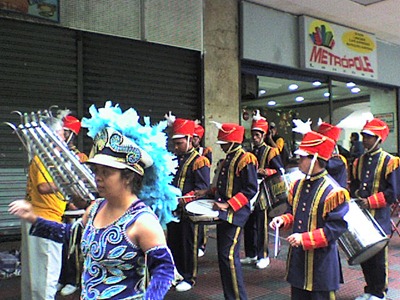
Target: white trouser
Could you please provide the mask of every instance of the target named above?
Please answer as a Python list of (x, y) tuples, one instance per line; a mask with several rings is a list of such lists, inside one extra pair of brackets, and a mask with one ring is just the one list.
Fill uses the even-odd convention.
[(56, 286), (60, 275), (62, 260), (62, 244), (54, 242), (50, 240), (29, 235), (29, 231), (31, 224), (22, 221), (21, 226), (22, 233), (21, 250), (21, 292), (22, 300), (54, 300), (57, 292), (57, 288)]

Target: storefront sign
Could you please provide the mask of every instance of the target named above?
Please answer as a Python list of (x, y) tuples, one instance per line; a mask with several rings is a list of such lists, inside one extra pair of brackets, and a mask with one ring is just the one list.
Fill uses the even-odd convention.
[(377, 53), (375, 36), (373, 35), (320, 20), (304, 16), (300, 18), (301, 63), (304, 68), (339, 74), (352, 76), (360, 78), (377, 80)]
[(59, 22), (59, 0), (0, 0), (0, 9), (24, 14), (45, 19), (56, 22)]
[(390, 133), (394, 131), (394, 113), (392, 112), (389, 113), (384, 113), (374, 114), (374, 117), (377, 118), (381, 119), (383, 121), (388, 125)]

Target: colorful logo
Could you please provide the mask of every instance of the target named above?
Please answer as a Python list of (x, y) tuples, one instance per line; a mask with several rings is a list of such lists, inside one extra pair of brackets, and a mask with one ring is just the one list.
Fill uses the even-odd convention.
[(309, 35), (313, 43), (318, 46), (326, 47), (330, 49), (332, 49), (333, 48), (335, 44), (334, 33), (331, 27), (327, 24), (321, 21), (317, 20), (316, 20), (311, 23), (309, 31)]

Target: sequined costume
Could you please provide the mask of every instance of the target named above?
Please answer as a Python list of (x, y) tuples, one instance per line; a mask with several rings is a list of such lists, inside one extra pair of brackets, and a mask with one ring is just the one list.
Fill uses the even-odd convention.
[[(129, 209), (116, 221), (108, 226), (96, 229), (93, 225), (93, 221), (97, 213), (105, 203), (104, 198), (96, 201), (90, 212), (88, 222), (83, 232), (81, 246), (84, 257), (84, 268), (82, 276), (82, 290), (81, 299), (87, 300), (92, 299), (163, 299), (171, 284), (174, 266), (169, 250), (165, 247), (157, 247), (150, 249), (145, 253), (136, 245), (131, 242), (126, 235), (126, 228), (133, 224), (140, 215), (147, 213), (155, 216), (151, 209), (140, 201), (133, 203)], [(68, 240), (72, 232), (71, 228), (76, 228), (76, 224), (59, 224), (39, 218), (32, 226), (31, 234), (51, 239), (58, 242), (62, 242)], [(147, 263), (150, 285), (146, 288), (145, 267)]]

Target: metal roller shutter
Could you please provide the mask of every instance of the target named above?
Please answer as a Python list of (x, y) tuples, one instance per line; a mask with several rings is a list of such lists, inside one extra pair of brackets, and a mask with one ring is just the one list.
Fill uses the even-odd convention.
[(114, 37), (85, 33), (83, 37), (84, 103), (88, 105), (94, 104), (102, 106), (106, 100), (111, 100), (115, 103), (119, 103), (123, 110), (133, 106), (141, 116), (147, 115), (151, 117), (152, 121), (158, 121), (163, 119), (164, 114), (170, 110), (177, 116), (187, 118), (198, 118), (201, 114), (201, 98), (200, 94), (201, 76), (201, 59), (200, 52), (161, 45)]
[(0, 237), (19, 232), (19, 220), (7, 213), (7, 206), (12, 200), (25, 197), (27, 157), (22, 145), (15, 134), (11, 134), (13, 130), (2, 122), (11, 122), (17, 126), (22, 122), (17, 114), (9, 114), (13, 111), (29, 112), (48, 109), (52, 105), (57, 105), (61, 108), (68, 108), (76, 111), (77, 105), (76, 101), (77, 81), (75, 32), (66, 29), (4, 19), (0, 19), (0, 119), (1, 123), (0, 132), (2, 139), (0, 147)]

